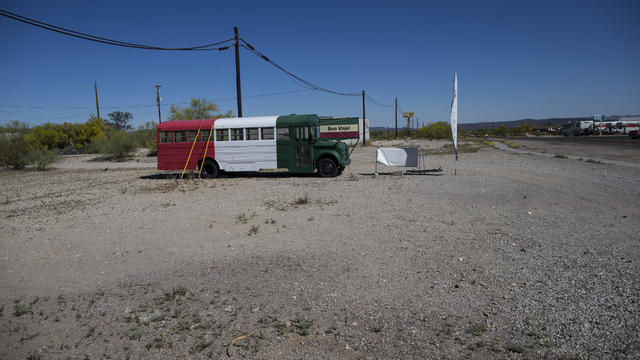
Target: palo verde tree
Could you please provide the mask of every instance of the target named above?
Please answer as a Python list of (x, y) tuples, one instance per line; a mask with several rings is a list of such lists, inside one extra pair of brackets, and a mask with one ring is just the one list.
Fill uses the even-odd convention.
[(233, 117), (233, 114), (231, 110), (227, 111), (224, 115), (219, 113), (220, 110), (216, 104), (204, 98), (192, 98), (188, 107), (182, 108), (171, 105), (169, 120), (186, 120), (195, 119), (216, 118)]
[(109, 120), (106, 121), (106, 125), (118, 131), (123, 130), (127, 130), (132, 129), (132, 126), (128, 123), (133, 120), (133, 115), (128, 112), (115, 111), (108, 114)]

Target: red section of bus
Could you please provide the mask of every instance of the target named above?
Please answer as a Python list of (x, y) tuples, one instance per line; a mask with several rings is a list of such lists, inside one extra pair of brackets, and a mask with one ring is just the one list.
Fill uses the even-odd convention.
[[(158, 127), (157, 140), (158, 151), (157, 155), (158, 163), (157, 170), (183, 170), (187, 161), (192, 145), (193, 150), (191, 157), (187, 166), (187, 170), (195, 170), (199, 161), (205, 157), (205, 149), (207, 145), (207, 137), (202, 138), (202, 132), (199, 135), (194, 147), (194, 142), (174, 142), (174, 131), (185, 131), (210, 130), (216, 119), (202, 119), (200, 120), (185, 120), (169, 121), (161, 123)], [(214, 139), (212, 134), (206, 154), (207, 158), (215, 159), (214, 146)], [(165, 132), (167, 131), (171, 132), (172, 142), (160, 143), (160, 132)]]

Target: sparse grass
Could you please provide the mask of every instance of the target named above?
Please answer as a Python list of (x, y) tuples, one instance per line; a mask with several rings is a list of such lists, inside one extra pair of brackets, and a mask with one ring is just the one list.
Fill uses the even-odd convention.
[(568, 157), (564, 155), (560, 154), (555, 154), (554, 157), (555, 158), (567, 159)]
[(377, 319), (379, 320), (372, 326), (371, 330), (372, 332), (381, 333), (384, 328), (384, 324), (382, 320), (381, 319)]
[(188, 333), (191, 329), (191, 325), (189, 321), (187, 320), (182, 320), (175, 326), (171, 329), (176, 333)]
[(523, 346), (514, 344), (510, 344), (512, 345), (507, 346), (507, 350), (511, 352), (521, 354), (525, 352), (525, 350)]
[(176, 204), (174, 203), (168, 202), (164, 202), (159, 205), (163, 208), (166, 208), (174, 206), (176, 206)]
[(308, 319), (298, 315), (293, 322), (294, 325), (296, 329), (296, 331), (299, 335), (306, 336), (310, 335), (311, 329), (315, 322), (316, 321), (312, 319)]
[(135, 330), (129, 335), (129, 339), (132, 340), (138, 340), (142, 337), (142, 333), (140, 331), (136, 330)]
[(349, 181), (359, 181), (360, 178), (357, 176), (353, 174), (350, 174), (347, 179)]
[(311, 203), (310, 202), (310, 198), (309, 200), (308, 194), (306, 194), (302, 197), (300, 197), (294, 201), (294, 204), (299, 205), (303, 205)]
[(288, 206), (280, 204), (273, 200), (266, 200), (265, 199), (264, 204), (267, 209), (274, 209), (280, 211), (286, 211)]
[(336, 325), (332, 326), (328, 329), (324, 332), (335, 336), (339, 336), (340, 334), (340, 333), (336, 326), (334, 326)]
[(482, 322), (477, 322), (479, 323), (475, 323), (471, 324), (470, 332), (475, 336), (481, 336), (486, 332), (487, 328), (487, 327), (486, 323)]
[(603, 162), (599, 160), (590, 159), (586, 159), (588, 160), (585, 160), (585, 162), (599, 164), (603, 164)]
[(14, 310), (13, 315), (15, 317), (19, 317), (28, 314), (33, 314), (31, 307), (32, 306), (28, 306), (19, 304), (14, 304), (13, 306)]
[(236, 216), (236, 223), (245, 224), (247, 224), (249, 220), (246, 214), (242, 213), (242, 214)]
[[(427, 155), (435, 155), (454, 154), (455, 152), (453, 145), (449, 143), (444, 145), (437, 149), (421, 149), (422, 154)], [(479, 152), (481, 148), (479, 145), (475, 145), (466, 143), (458, 143), (458, 153), (474, 153)]]
[(249, 236), (257, 234), (259, 231), (260, 230), (259, 225), (253, 225), (248, 232), (248, 234)]
[(276, 222), (276, 220), (274, 219), (266, 219), (264, 223), (267, 224), (275, 224)]
[(488, 146), (495, 147), (495, 142), (490, 140), (483, 139), (482, 138), (481, 143)]
[(507, 146), (511, 148), (515, 148), (516, 149), (521, 147), (521, 146), (513, 142), (507, 141), (502, 142)]
[(277, 330), (280, 335), (284, 335), (286, 333), (290, 330), (287, 324), (279, 319), (278, 317), (274, 315), (275, 316), (266, 316), (258, 320), (258, 323), (263, 324), (261, 325), (269, 326)]

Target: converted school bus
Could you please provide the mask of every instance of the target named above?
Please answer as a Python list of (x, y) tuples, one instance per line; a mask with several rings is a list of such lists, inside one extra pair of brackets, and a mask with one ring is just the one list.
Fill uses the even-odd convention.
[(169, 121), (159, 124), (157, 136), (158, 154), (158, 170), (202, 170), (202, 174), (207, 177), (215, 177), (222, 171), (230, 172), (272, 170), (286, 171), (296, 173), (305, 173), (317, 171), (323, 177), (338, 176), (351, 161), (348, 146), (339, 139), (358, 138), (358, 118), (328, 119), (332, 125), (321, 125), (318, 115), (287, 115), (285, 116), (271, 116)]

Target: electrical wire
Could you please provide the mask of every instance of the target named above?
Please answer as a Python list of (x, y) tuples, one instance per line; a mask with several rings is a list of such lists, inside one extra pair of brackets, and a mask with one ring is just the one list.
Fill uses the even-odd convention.
[(395, 103), (388, 104), (382, 104), (377, 101), (367, 94), (365, 92), (365, 97), (371, 102), (378, 106), (383, 107), (391, 107), (395, 105)]
[(242, 42), (241, 46), (256, 56), (262, 59), (283, 72), (293, 79), (314, 90), (320, 91), (337, 95), (346, 96), (360, 96), (360, 93), (349, 93), (336, 91), (324, 88), (311, 82), (304, 79), (290, 72), (279, 65), (258, 50), (246, 41), (244, 39), (240, 39)]
[(58, 120), (76, 117), (82, 115), (86, 115), (86, 113), (84, 110), (83, 112), (74, 114), (56, 117), (41, 117), (25, 115), (22, 115), (4, 110), (0, 109), (0, 112), (15, 116), (21, 117), (24, 118), (28, 118), (42, 120)]
[(120, 41), (80, 32), (36, 20), (4, 10), (0, 9), (0, 15), (37, 27), (65, 35), (109, 45), (149, 50), (180, 51), (224, 50), (229, 49), (230, 44), (224, 46), (216, 47), (214, 46), (225, 44), (234, 40), (233, 38), (209, 44), (196, 46), (176, 48), (162, 47), (146, 45)]
[[(90, 110), (95, 109), (95, 106), (42, 106), (20, 105), (0, 105), (0, 108), (38, 109), (44, 110), (49, 109), (85, 109)], [(312, 89), (307, 89), (284, 91), (245, 96), (242, 98), (256, 98), (274, 96), (305, 92), (314, 90)], [(146, 105), (134, 105), (112, 106), (100, 106), (100, 109), (112, 109), (135, 108), (157, 107), (157, 104), (148, 104)], [(179, 102), (181, 103), (163, 104), (159, 105), (163, 107), (181, 105), (187, 105), (191, 102)], [(236, 100), (236, 97), (232, 97), (226, 98), (211, 99), (212, 102), (221, 101), (227, 101)], [(11, 112), (0, 109), (0, 111), (17, 116), (23, 116)]]

